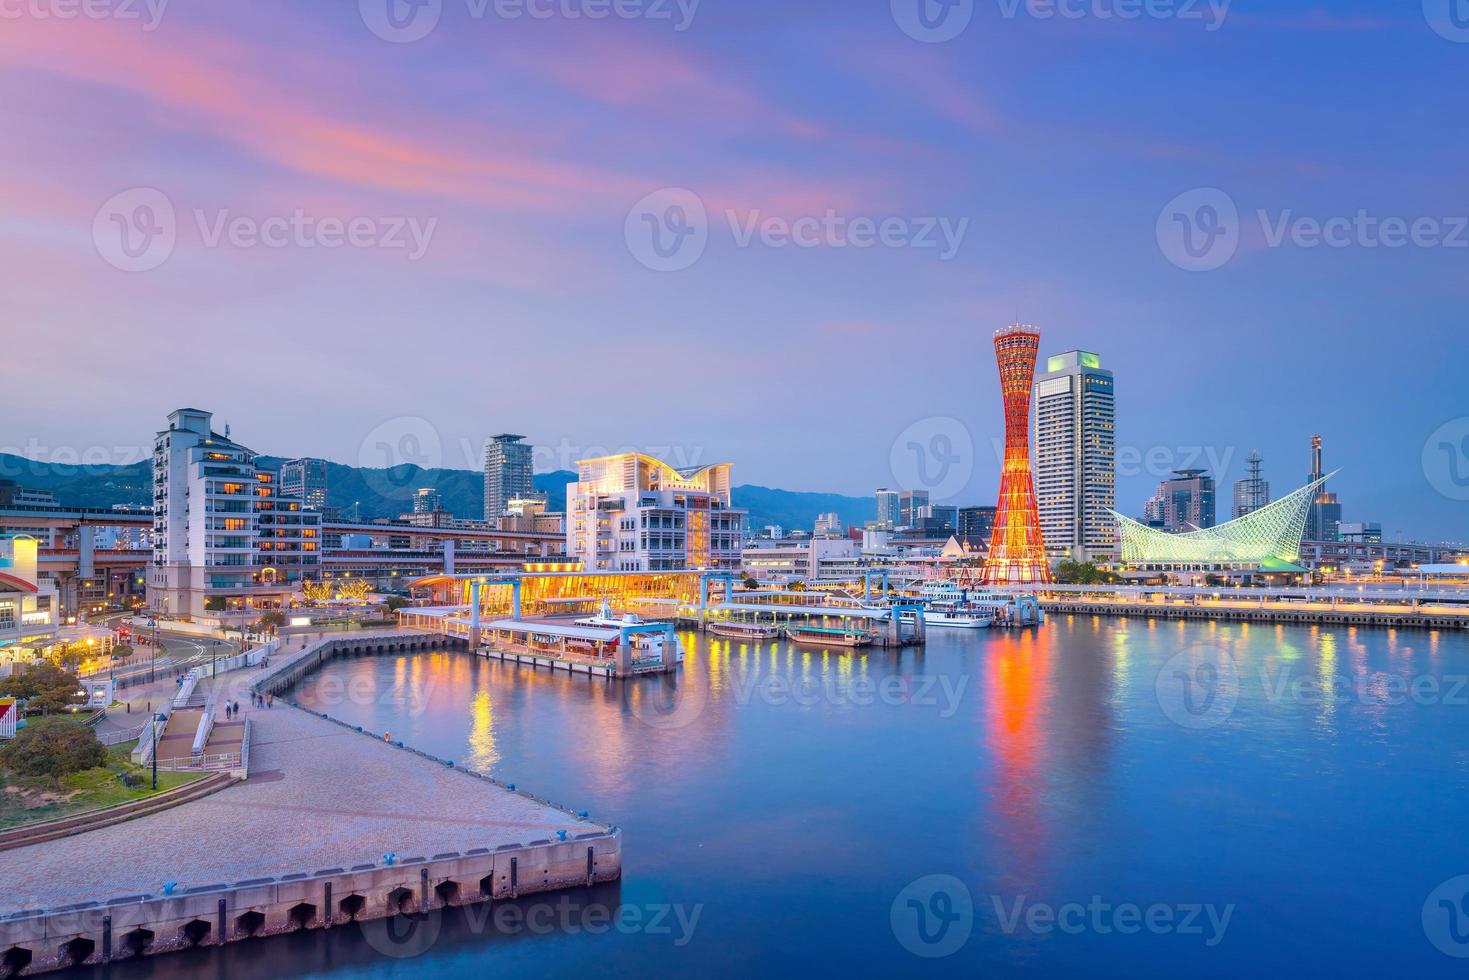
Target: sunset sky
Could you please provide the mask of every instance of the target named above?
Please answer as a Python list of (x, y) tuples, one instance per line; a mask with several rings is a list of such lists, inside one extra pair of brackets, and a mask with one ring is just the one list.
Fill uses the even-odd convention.
[[(972, 19), (950, 41), (916, 38), (902, 0), (622, 0), (639, 17), (579, 18), (599, 0), (557, 0), (536, 18), (501, 0), (429, 0), (385, 20), (387, 0), (223, 3), (95, 0), (107, 16), (67, 17), (64, 0), (24, 0), (0, 11), (0, 249), (3, 253), (1, 377), (11, 405), (0, 449), (40, 458), (132, 461), (176, 406), (204, 407), (258, 451), (381, 466), (389, 444), (428, 464), (477, 468), (483, 437), (510, 430), (548, 448), (542, 468), (597, 450), (664, 450), (675, 464), (732, 460), (736, 482), (860, 494), (894, 482), (893, 443), (942, 432), (957, 418), (976, 448), (955, 503), (994, 502), (1001, 423), (991, 334), (1017, 317), (1043, 330), (1042, 354), (1091, 349), (1117, 374), (1120, 447), (1143, 462), (1120, 474), (1119, 509), (1135, 514), (1169, 465), (1215, 465), (1229, 484), (1258, 447), (1277, 496), (1305, 482), (1310, 434), (1322, 433), (1348, 520), (1381, 520), (1386, 532), (1464, 540), (1469, 459), (1441, 447), (1469, 436), (1464, 364), (1469, 342), (1467, 195), (1469, 34), (1418, 2), (1234, 0), (1221, 23), (1206, 4), (1160, 3), (1189, 17), (1108, 18), (1109, 1), (1073, 0), (1070, 18), (1006, 0), (973, 0)], [(1167, 237), (1177, 205), (1192, 214), (1219, 194), (1238, 209), (1238, 243), (1216, 269), (1192, 272)], [(643, 200), (670, 221), (669, 203), (695, 201), (708, 213), (704, 251), (663, 272), (638, 240)], [(172, 245), (136, 256), (117, 249), (128, 227), (171, 228)], [(1352, 220), (1347, 239), (1312, 247), (1309, 221)], [(1391, 248), (1375, 228), (1387, 218), (1418, 227), (1417, 239)], [(782, 238), (783, 221), (821, 224), (808, 248)], [(888, 240), (855, 247), (863, 226), (887, 225)], [(356, 228), (354, 242), (332, 247), (332, 225)]]

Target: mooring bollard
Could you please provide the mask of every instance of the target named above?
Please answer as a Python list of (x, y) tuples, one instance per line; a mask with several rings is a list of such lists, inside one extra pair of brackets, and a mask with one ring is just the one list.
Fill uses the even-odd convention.
[(112, 917), (109, 915), (104, 915), (102, 922), (102, 962), (105, 964), (111, 960), (112, 946)]
[(324, 883), (324, 915), (323, 920), (325, 928), (330, 928), (332, 924), (333, 913), (332, 890), (332, 883), (328, 881)]
[(219, 898), (217, 905), (218, 933), (218, 945), (224, 945), (228, 940), (226, 917), (227, 902), (225, 898)]
[(426, 913), (430, 908), (429, 881), (429, 873), (427, 867), (421, 868), (420, 876), (422, 899), (420, 906), (421, 911)]

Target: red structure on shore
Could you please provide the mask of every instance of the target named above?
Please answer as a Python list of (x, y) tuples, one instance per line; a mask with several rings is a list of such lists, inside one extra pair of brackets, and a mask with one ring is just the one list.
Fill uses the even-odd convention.
[(1005, 414), (1005, 450), (996, 519), (983, 572), (983, 585), (1047, 584), (1052, 580), (1041, 528), (1030, 457), (1030, 407), (1040, 336), (1036, 329), (1016, 324), (996, 332), (994, 342), (999, 370)]

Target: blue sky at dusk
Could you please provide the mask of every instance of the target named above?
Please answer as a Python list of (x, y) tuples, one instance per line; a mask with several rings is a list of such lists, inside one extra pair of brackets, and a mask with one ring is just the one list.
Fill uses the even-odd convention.
[[(1469, 451), (1464, 369), (1469, 288), (1464, 93), (1469, 84), (1469, 24), (1448, 20), (1448, 2), (1231, 2), (1221, 24), (1207, 4), (1156, 2), (1153, 9), (1189, 15), (1119, 19), (1111, 2), (1070, 2), (1076, 17), (1040, 16), (1050, 5), (977, 0), (957, 37), (932, 44), (904, 32), (903, 0), (705, 0), (695, 6), (624, 0), (637, 17), (573, 18), (598, 0), (558, 0), (546, 18), (504, 16), (492, 0), (442, 0), (424, 37), (386, 39), (385, 1), (206, 3), (128, 4), (139, 16), (62, 18), (40, 0), (0, 19), (4, 351), (0, 371), (12, 408), (0, 449), (60, 460), (84, 450), (133, 460), (175, 406), (210, 408), (257, 451), (381, 465), (381, 444), (417, 447), (431, 464), (474, 468), (486, 434), (524, 432), (554, 465), (595, 450), (666, 450), (676, 464), (733, 460), (737, 482), (858, 494), (897, 482), (889, 459), (899, 434), (960, 419), (976, 448), (956, 503), (993, 503), (1001, 422), (991, 334), (1016, 317), (1043, 330), (1042, 353), (1092, 349), (1117, 376), (1120, 447), (1139, 463), (1120, 474), (1119, 509), (1135, 514), (1168, 464), (1223, 465), (1229, 484), (1258, 447), (1277, 495), (1304, 482), (1311, 433), (1323, 434), (1348, 520), (1380, 520), (1388, 533), (1464, 540)], [(639, 202), (653, 201), (652, 222), (671, 220), (669, 188), (689, 192), (705, 213), (703, 251), (676, 272), (649, 268)], [(1194, 272), (1168, 231), (1222, 200), (1238, 209), (1225, 262)], [(163, 220), (159, 196), (171, 212), (172, 243), (153, 267), (131, 272), (107, 235)], [(360, 241), (335, 247), (322, 224), (269, 243), (248, 233), (299, 213), (306, 222), (359, 220)], [(844, 230), (793, 245), (779, 229), (830, 214)], [(1357, 218), (1341, 241), (1311, 247), (1311, 221)], [(1416, 228), (1416, 240), (1389, 248), (1384, 218)], [(888, 227), (888, 240), (857, 247), (863, 225)], [(949, 256), (936, 229), (964, 230)]]

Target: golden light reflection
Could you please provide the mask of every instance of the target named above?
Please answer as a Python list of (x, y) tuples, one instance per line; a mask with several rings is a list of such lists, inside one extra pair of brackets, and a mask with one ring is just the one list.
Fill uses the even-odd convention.
[(494, 715), (493, 702), (489, 691), (484, 688), (475, 693), (471, 703), (471, 727), (468, 740), (470, 767), (484, 771), (490, 771), (500, 760), (500, 754), (497, 747), (494, 729)]

